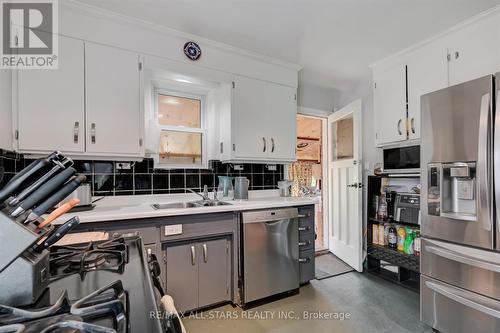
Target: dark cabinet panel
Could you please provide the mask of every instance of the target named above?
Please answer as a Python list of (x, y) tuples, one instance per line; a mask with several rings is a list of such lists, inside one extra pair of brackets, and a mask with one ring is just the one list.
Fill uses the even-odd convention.
[(167, 286), (166, 291), (175, 301), (175, 305), (179, 312), (194, 309), (198, 307), (198, 267), (197, 262), (199, 253), (196, 244), (180, 245), (170, 246), (166, 248), (167, 269), (166, 273)]
[(230, 300), (229, 288), (230, 284), (230, 267), (229, 246), (230, 242), (226, 239), (220, 239), (199, 243), (198, 245), (201, 254), (198, 258), (199, 268), (199, 307), (203, 307), (223, 301)]

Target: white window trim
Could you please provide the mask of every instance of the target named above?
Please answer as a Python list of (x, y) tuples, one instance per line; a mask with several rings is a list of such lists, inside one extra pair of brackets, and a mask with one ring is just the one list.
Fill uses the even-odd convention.
[[(181, 132), (196, 133), (201, 133), (202, 139), (201, 147), (202, 153), (202, 159), (201, 164), (161, 164), (159, 157), (159, 150), (155, 156), (154, 155), (155, 168), (162, 169), (208, 169), (208, 148), (206, 124), (206, 99), (204, 95), (186, 93), (167, 89), (155, 88), (153, 94), (154, 104), (154, 116), (160, 132), (165, 130)], [(200, 110), (201, 124), (201, 128), (195, 128), (176, 126), (161, 125), (159, 122), (158, 103), (158, 95), (165, 95), (199, 100), (201, 104)]]

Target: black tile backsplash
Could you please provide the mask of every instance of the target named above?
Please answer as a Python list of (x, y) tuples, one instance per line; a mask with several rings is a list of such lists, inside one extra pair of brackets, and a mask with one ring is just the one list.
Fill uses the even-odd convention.
[[(233, 164), (224, 164), (219, 161), (209, 161), (209, 169), (174, 169), (170, 170), (154, 169), (153, 159), (145, 159), (140, 162), (130, 162), (131, 168), (127, 170), (123, 170), (118, 167), (121, 162), (111, 161), (91, 161), (79, 160), (75, 161), (74, 166), (77, 171), (86, 175), (88, 183), (92, 185), (93, 195), (97, 196), (104, 195), (128, 195), (185, 193), (189, 188), (199, 192), (205, 184), (210, 188), (218, 186), (218, 176), (240, 176), (247, 177), (250, 181), (250, 190), (276, 189), (278, 181), (284, 179), (284, 165), (276, 165), (276, 171), (268, 169), (267, 165), (259, 164), (239, 164), (243, 168), (236, 171)], [(6, 183), (18, 172), (34, 160), (9, 151), (0, 151), (0, 176), (3, 172), (3, 177), (0, 181), (0, 189)]]

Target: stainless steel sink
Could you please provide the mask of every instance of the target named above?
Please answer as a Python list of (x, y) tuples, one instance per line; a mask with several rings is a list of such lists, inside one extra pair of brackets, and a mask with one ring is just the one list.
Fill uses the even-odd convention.
[(180, 209), (191, 208), (208, 207), (228, 205), (233, 205), (230, 203), (220, 201), (206, 200), (208, 201), (198, 200), (200, 201), (180, 202), (165, 203), (161, 204), (157, 203), (151, 205), (155, 210), (166, 209)]

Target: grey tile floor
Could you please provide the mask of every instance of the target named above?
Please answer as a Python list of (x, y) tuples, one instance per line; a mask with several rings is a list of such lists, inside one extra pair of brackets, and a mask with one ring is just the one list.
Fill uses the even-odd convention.
[[(342, 275), (322, 280), (314, 280), (308, 285), (302, 287), (299, 294), (284, 298), (265, 304), (256, 306), (245, 311), (239, 308), (226, 305), (199, 313), (195, 316), (184, 318), (184, 323), (188, 333), (196, 333), (207, 332), (213, 333), (232, 332), (242, 333), (273, 332), (337, 333), (378, 332), (383, 333), (432, 332), (432, 329), (419, 321), (419, 298), (418, 294), (371, 275), (351, 272)], [(310, 314), (328, 314), (334, 318), (328, 319), (305, 319), (304, 311)], [(339, 319), (343, 314), (344, 320)], [(345, 318), (348, 313), (350, 318)]]

